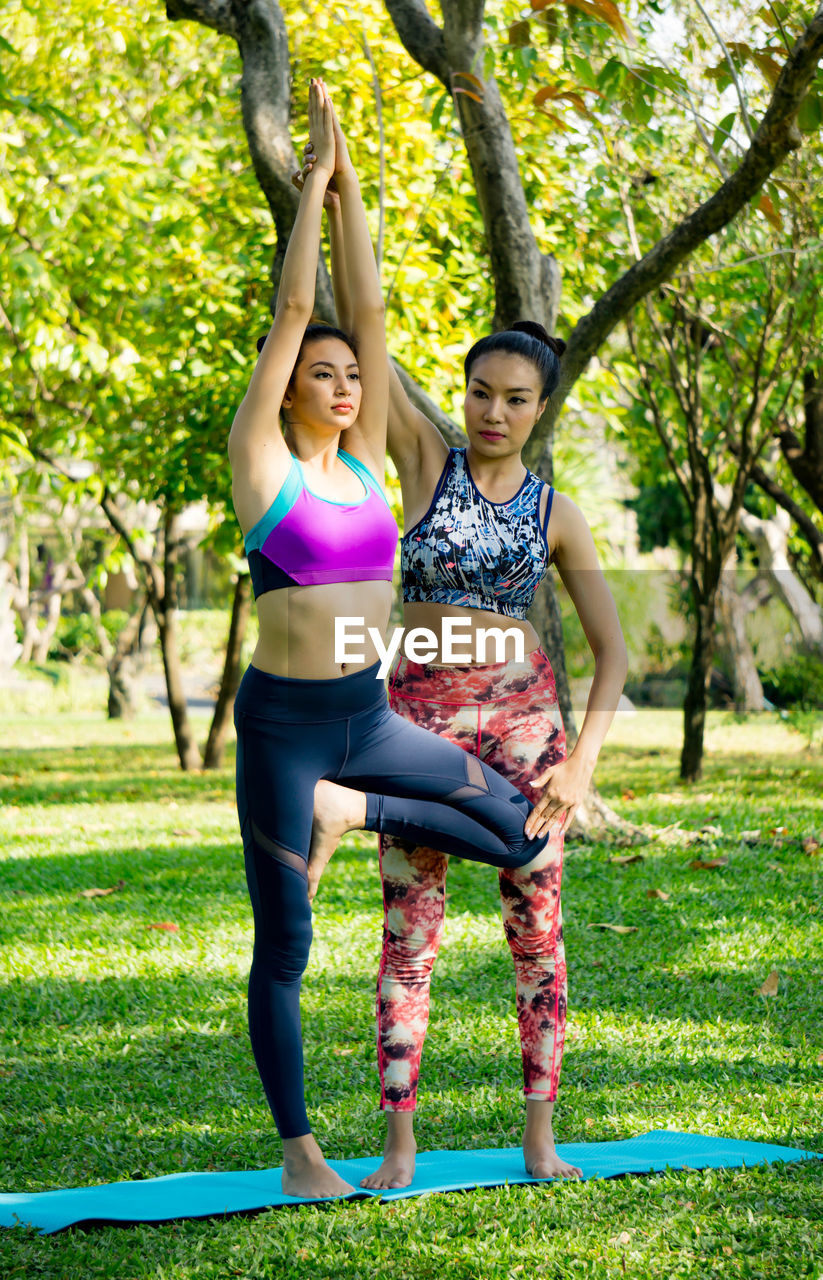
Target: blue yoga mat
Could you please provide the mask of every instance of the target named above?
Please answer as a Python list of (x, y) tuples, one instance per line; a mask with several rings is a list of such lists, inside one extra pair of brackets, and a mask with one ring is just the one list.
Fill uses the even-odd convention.
[[(28, 1194), (0, 1194), (0, 1226), (32, 1226), (47, 1234), (81, 1223), (120, 1224), (161, 1222), (181, 1218), (195, 1218), (312, 1202), (282, 1194), (280, 1169), (228, 1172), (184, 1173), (143, 1180)], [(821, 1154), (788, 1147), (663, 1130), (650, 1132), (624, 1141), (560, 1144), (557, 1149), (564, 1158), (581, 1168), (584, 1178), (606, 1177), (690, 1168), (742, 1167), (773, 1162), (823, 1158)], [(418, 1153), (414, 1182), (409, 1188), (370, 1192), (359, 1187), (359, 1180), (378, 1167), (379, 1157), (328, 1162), (337, 1173), (357, 1188), (346, 1199), (380, 1196), (383, 1200), (395, 1200), (423, 1194), (538, 1181), (525, 1174), (521, 1148)]]

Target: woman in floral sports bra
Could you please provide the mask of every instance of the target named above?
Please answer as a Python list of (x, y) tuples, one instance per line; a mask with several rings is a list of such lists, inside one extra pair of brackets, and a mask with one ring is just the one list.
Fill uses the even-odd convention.
[[(445, 620), (460, 620), (466, 661), (448, 665), (441, 651), (424, 665), (398, 655), (389, 678), (390, 706), (405, 718), (449, 740), (504, 775), (536, 805), (526, 830), (550, 827), (550, 841), (532, 864), (498, 870), (504, 932), (513, 956), (526, 1105), (523, 1145), (526, 1168), (534, 1177), (579, 1177), (580, 1171), (557, 1156), (552, 1124), (564, 1043), (566, 978), (560, 898), (564, 835), (589, 788), (596, 760), (617, 706), (627, 670), (626, 650), (615, 606), (597, 560), (591, 532), (579, 508), (526, 469), (520, 454), (558, 381), (563, 344), (533, 322), (524, 322), (475, 342), (465, 359), (465, 448), (449, 448), (435, 425), (411, 404), (396, 373), (391, 369), (388, 446), (401, 482), (406, 530), (401, 545), (405, 627), (424, 627), (442, 636)], [(448, 857), (435, 840), (411, 847), (388, 834), (380, 838), (384, 912), (384, 937), (377, 989), (378, 1059), (387, 1131), (384, 1161), (362, 1184), (371, 1189), (403, 1187), (412, 1181), (416, 1149), (413, 1126), (420, 1062), (427, 1025), (431, 975), (443, 930)], [(596, 670), (578, 741), (568, 758), (551, 663), (525, 613), (552, 561), (575, 606), (595, 658)], [(353, 261), (335, 193), (326, 195), (337, 311), (344, 324), (349, 308), (347, 273)], [(522, 633), (524, 660), (476, 660), (478, 631), (497, 626)], [(308, 870), (313, 892), (330, 851), (327, 846)], [(312, 171), (313, 155), (307, 147), (302, 178)]]
[[(283, 1191), (315, 1199), (350, 1193), (352, 1189), (328, 1166), (310, 1130), (304, 1099), (300, 991), (312, 937), (308, 866), (310, 852), (349, 829), (363, 828), (501, 867), (521, 867), (543, 852), (549, 838), (526, 796), (492, 768), (391, 711), (374, 643), (363, 666), (351, 672), (335, 653), (335, 617), (357, 613), (380, 635), (389, 622), (397, 528), (383, 492), (388, 383), (382, 295), (357, 180), (322, 81), (311, 82), (308, 120), (317, 155), (314, 175), (306, 180), (284, 260), (273, 323), (232, 426), (229, 442), (234, 505), (245, 539), (259, 620), (259, 639), (235, 701), (237, 736), (237, 799), (248, 886), (254, 915), (254, 949), (248, 989), (250, 1038), (265, 1093), (284, 1143)], [(332, 177), (339, 191), (341, 220), (352, 255), (349, 273), (351, 333), (309, 323), (314, 302), (323, 200)]]

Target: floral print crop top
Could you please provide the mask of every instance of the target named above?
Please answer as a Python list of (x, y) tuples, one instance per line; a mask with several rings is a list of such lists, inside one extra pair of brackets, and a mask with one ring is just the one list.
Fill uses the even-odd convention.
[(544, 483), (529, 470), (518, 492), (507, 503), (492, 503), (475, 487), (464, 448), (451, 448), (429, 508), (421, 520), (404, 534), (401, 545), (401, 570), (404, 601), (449, 604), (488, 611), (523, 620), (551, 559), (546, 534), (554, 491), (550, 487), (545, 516), (541, 522), (538, 510)]

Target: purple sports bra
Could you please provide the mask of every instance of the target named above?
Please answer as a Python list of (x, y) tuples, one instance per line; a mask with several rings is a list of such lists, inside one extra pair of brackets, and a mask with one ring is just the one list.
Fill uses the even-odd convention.
[(382, 489), (363, 462), (340, 450), (337, 455), (361, 479), (365, 492), (360, 502), (342, 503), (319, 497), (308, 488), (298, 459), (294, 458), (284, 483), (269, 509), (244, 538), (255, 599), (265, 592), (291, 586), (392, 579), (398, 529)]

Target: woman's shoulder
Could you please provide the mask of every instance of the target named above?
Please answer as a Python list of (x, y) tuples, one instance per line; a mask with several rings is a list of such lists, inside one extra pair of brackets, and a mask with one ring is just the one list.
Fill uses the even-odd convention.
[(583, 512), (576, 502), (566, 494), (554, 490), (552, 497), (550, 517), (547, 523), (546, 533), (552, 561), (557, 561), (558, 557), (568, 557), (570, 552), (575, 561), (581, 552), (593, 545), (591, 530)]

